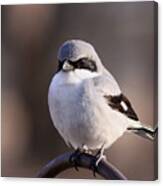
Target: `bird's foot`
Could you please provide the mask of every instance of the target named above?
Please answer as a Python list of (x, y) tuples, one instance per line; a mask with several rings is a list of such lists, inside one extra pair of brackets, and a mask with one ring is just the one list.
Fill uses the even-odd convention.
[(91, 162), (90, 169), (94, 170), (93, 171), (93, 176), (96, 177), (96, 174), (98, 166), (101, 161), (106, 159), (106, 156), (102, 154), (104, 153), (101, 153), (101, 149), (100, 151), (98, 151), (94, 158)]
[(101, 156), (100, 154), (99, 158), (98, 156), (96, 162), (95, 164), (97, 168), (99, 164), (102, 160), (106, 160), (106, 156), (102, 154)]
[(73, 163), (74, 168), (78, 171), (79, 171), (78, 166), (78, 161), (80, 158), (80, 157), (83, 152), (79, 149), (78, 149), (74, 151), (75, 152), (71, 154), (73, 155), (71, 155), (69, 161), (72, 165)]

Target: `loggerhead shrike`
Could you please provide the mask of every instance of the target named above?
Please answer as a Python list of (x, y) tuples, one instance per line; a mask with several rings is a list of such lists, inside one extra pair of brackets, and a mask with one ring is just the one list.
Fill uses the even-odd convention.
[(48, 102), (50, 114), (54, 125), (68, 146), (72, 146), (75, 150), (79, 149), (82, 151), (99, 149), (97, 163), (102, 159), (104, 150), (110, 146), (127, 131), (132, 132), (149, 139), (153, 140), (156, 131), (151, 128), (144, 125), (140, 122), (131, 104), (125, 95), (121, 91), (118, 84), (114, 78), (104, 66), (92, 45), (86, 42), (79, 40), (68, 40), (59, 48), (58, 55), (58, 69), (51, 82), (48, 95)]

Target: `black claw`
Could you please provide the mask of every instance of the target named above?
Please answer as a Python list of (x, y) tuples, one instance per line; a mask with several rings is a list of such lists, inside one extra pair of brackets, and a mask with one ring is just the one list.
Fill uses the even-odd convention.
[(91, 168), (93, 172), (93, 176), (96, 177), (97, 167), (96, 163), (97, 161), (97, 157), (95, 156), (91, 161), (90, 166), (90, 170)]
[(73, 164), (74, 167), (76, 171), (79, 171), (78, 166), (79, 166), (78, 163), (78, 159), (79, 159), (82, 152), (81, 153), (80, 149), (78, 149), (73, 153), (72, 154), (70, 157), (69, 161), (72, 165)]
[[(101, 153), (101, 148), (95, 155), (91, 162), (90, 167), (91, 170), (92, 168), (93, 172), (93, 176), (96, 177), (97, 169), (98, 169), (98, 165), (101, 160), (100, 159), (102, 154)], [(99, 162), (99, 160), (100, 160), (100, 161)]]

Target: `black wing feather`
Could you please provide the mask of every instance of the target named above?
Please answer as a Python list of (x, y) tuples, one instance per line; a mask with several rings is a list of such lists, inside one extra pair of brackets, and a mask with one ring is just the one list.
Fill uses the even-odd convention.
[[(106, 98), (108, 105), (112, 107), (113, 109), (117, 110), (122, 113), (126, 115), (127, 117), (137, 121), (139, 120), (137, 115), (133, 109), (131, 105), (131, 104), (127, 98), (127, 97), (122, 94), (115, 96), (108, 95), (110, 96), (106, 95), (104, 97)], [(126, 106), (126, 108), (125, 110), (121, 103), (124, 102)]]

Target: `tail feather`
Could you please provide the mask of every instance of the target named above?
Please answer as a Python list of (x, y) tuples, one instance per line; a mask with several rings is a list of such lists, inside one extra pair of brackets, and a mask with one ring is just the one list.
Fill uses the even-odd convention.
[(158, 127), (156, 127), (153, 129), (150, 127), (145, 125), (141, 125), (141, 126), (137, 128), (138, 127), (133, 128), (135, 127), (129, 127), (128, 130), (129, 131), (134, 133), (140, 136), (153, 141), (155, 139), (158, 132)]

